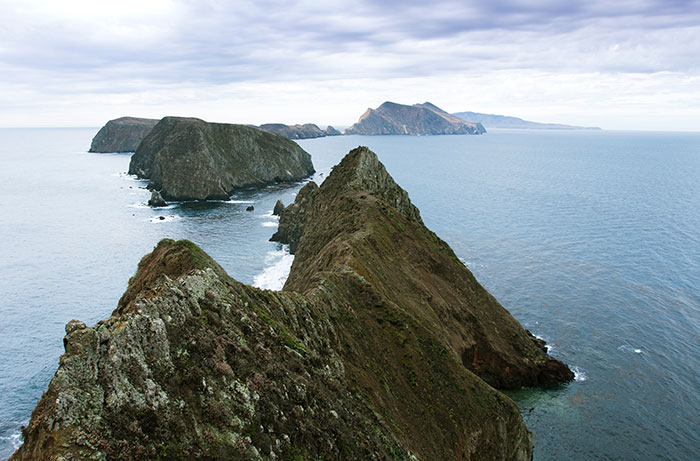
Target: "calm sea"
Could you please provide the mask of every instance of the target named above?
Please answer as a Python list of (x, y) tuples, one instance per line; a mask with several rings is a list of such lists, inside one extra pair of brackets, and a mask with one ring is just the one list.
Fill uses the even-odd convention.
[[(348, 136), (299, 141), (312, 154), (319, 182), (350, 148), (365, 144), (373, 149), (419, 208), (426, 224), (449, 244), (485, 287), (526, 327), (549, 342), (552, 354), (575, 368), (577, 380), (556, 390), (525, 390), (509, 394), (519, 403), (526, 422), (535, 435), (535, 460), (594, 459), (700, 459), (700, 134), (625, 132), (554, 132), (493, 130), (485, 136), (387, 137)], [(278, 245), (267, 241), (277, 225), (270, 213), (277, 198), (289, 204), (301, 184), (240, 193), (229, 203), (187, 203), (160, 210), (148, 209), (145, 183), (126, 175), (130, 155), (86, 153), (95, 129), (2, 129), (0, 137), (0, 459), (8, 457), (20, 441), (19, 432), (56, 369), (66, 322), (77, 317), (90, 325), (109, 316), (140, 259), (162, 238), (188, 238), (200, 245), (236, 279), (266, 287), (281, 286), (292, 258)]]

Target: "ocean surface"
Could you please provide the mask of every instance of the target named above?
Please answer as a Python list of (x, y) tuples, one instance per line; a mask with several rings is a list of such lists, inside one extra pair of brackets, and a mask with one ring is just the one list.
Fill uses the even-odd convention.
[[(357, 136), (323, 138), (298, 142), (313, 156), (318, 183), (353, 146), (369, 145), (420, 210), (427, 226), (448, 242), (481, 283), (527, 328), (550, 343), (551, 354), (574, 367), (577, 380), (554, 390), (529, 389), (511, 393), (535, 437), (535, 460), (608, 459), (658, 460), (700, 459), (700, 134), (684, 133), (493, 130), (484, 136), (367, 137)], [(130, 154), (93, 154), (85, 152), (96, 129), (1, 129), (0, 137), (0, 460), (8, 457), (20, 442), (20, 431), (57, 368), (65, 324), (75, 318), (92, 325), (110, 315), (140, 260), (162, 238), (187, 238), (197, 243), (239, 281), (269, 288), (282, 286), (292, 259), (282, 246), (268, 241), (278, 222), (270, 213), (278, 197), (289, 204), (302, 183), (238, 193), (231, 202), (184, 203), (159, 210), (148, 209), (145, 183), (126, 175)]]

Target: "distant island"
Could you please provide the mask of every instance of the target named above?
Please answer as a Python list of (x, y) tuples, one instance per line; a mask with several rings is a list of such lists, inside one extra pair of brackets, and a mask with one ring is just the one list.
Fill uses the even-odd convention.
[(296, 143), (282, 136), (245, 125), (210, 123), (194, 118), (164, 117), (142, 141), (131, 159), (129, 173), (150, 180), (148, 188), (159, 191), (163, 199), (176, 201), (197, 200), (227, 200), (234, 191), (241, 188), (258, 187), (277, 182), (299, 181), (315, 172), (310, 155)]
[(98, 132), (93, 139), (89, 151), (95, 153), (134, 152), (140, 143), (158, 122), (158, 120), (154, 119), (130, 117), (121, 117), (107, 122)]
[(345, 130), (345, 134), (374, 135), (435, 135), (458, 134), (482, 134), (486, 132), (483, 126), (479, 123), (464, 120), (452, 115), (428, 102), (422, 104), (404, 105), (386, 101), (376, 109), (369, 108), (354, 125)]
[[(295, 245), (295, 259), (283, 291), (263, 290), (235, 281), (203, 250), (190, 241), (164, 239), (142, 261), (111, 316), (91, 327), (76, 319), (65, 325), (64, 352), (55, 374), (23, 431), (23, 444), (10, 460), (72, 459), (391, 460), (532, 460), (533, 438), (514, 402), (496, 389), (518, 389), (524, 386), (551, 386), (570, 381), (575, 376), (565, 364), (547, 355), (545, 345), (530, 334), (481, 286), (448, 245), (425, 226), (416, 207), (370, 150), (361, 146), (347, 154), (320, 186), (310, 181), (281, 215), (277, 239)], [(164, 118), (153, 131), (161, 134), (161, 123), (187, 123), (192, 131), (227, 132), (234, 129), (191, 119)], [(291, 141), (244, 126), (247, 131)]]
[(260, 129), (280, 135), (290, 139), (301, 139), (316, 138), (320, 137), (341, 135), (342, 133), (337, 130), (332, 126), (329, 125), (324, 131), (315, 124), (308, 123), (304, 124), (287, 125), (278, 123), (270, 123), (259, 126)]
[(524, 120), (516, 117), (500, 115), (471, 112), (459, 112), (451, 114), (463, 120), (480, 123), (487, 128), (522, 129), (564, 130), (602, 130), (598, 127), (586, 127), (552, 123), (542, 123)]

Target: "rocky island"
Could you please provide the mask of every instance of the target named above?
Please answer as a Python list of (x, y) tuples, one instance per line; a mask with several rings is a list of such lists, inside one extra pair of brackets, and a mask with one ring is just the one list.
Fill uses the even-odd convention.
[(476, 122), (481, 123), (484, 127), (489, 128), (516, 129), (532, 129), (555, 130), (599, 130), (602, 128), (596, 127), (585, 127), (554, 123), (543, 123), (524, 120), (518, 117), (490, 114), (479, 113), (466, 111), (451, 114), (466, 121)]
[(288, 125), (276, 123), (269, 124), (264, 124), (259, 126), (260, 129), (280, 135), (290, 139), (305, 139), (341, 135), (341, 133), (333, 127), (329, 125), (323, 130), (314, 124), (302, 124)]
[(275, 292), (244, 285), (230, 278), (221, 267), (192, 242), (163, 240), (140, 263), (111, 317), (91, 328), (74, 319), (66, 325), (65, 348), (59, 367), (23, 432), (24, 442), (11, 460), (72, 459), (248, 459), (437, 460), (531, 460), (533, 441), (515, 404), (492, 386), (508, 389), (565, 382), (574, 376), (564, 364), (546, 355), (541, 346), (477, 281), (446, 244), (424, 226), (417, 209), (368, 148), (357, 148), (349, 153), (320, 187), (309, 182), (282, 214), (276, 239), (294, 244), (295, 258), (283, 291)]
[(130, 160), (129, 173), (150, 180), (147, 188), (159, 191), (163, 199), (169, 201), (202, 200), (227, 200), (234, 191), (241, 188), (258, 187), (273, 183), (297, 181), (313, 174), (314, 170), (310, 155), (294, 142), (284, 137), (248, 126), (206, 122), (197, 118), (164, 117), (143, 140)]
[(466, 121), (452, 115), (428, 102), (409, 106), (386, 101), (376, 109), (369, 108), (360, 118), (358, 122), (345, 130), (344, 134), (375, 135), (434, 135), (457, 134), (482, 134), (487, 132), (481, 124)]
[(98, 132), (93, 139), (90, 147), (89, 152), (101, 153), (124, 152), (134, 152), (140, 143), (148, 134), (159, 121), (155, 119), (128, 117), (122, 117), (107, 122)]

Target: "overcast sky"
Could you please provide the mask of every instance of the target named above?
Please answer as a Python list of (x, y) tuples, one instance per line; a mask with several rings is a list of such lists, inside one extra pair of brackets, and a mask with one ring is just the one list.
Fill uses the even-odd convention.
[(113, 118), (126, 115), (159, 118), (166, 115), (196, 116), (211, 121), (259, 124), (269, 122), (351, 125), (367, 109), (388, 100), (408, 104), (429, 101), (450, 112), (469, 111), (512, 115), (536, 121), (594, 125), (609, 129), (700, 130), (700, 0), (531, 1), (519, 0), (440, 1), (386, 0), (319, 1), (97, 0), (0, 0), (0, 126), (99, 126)]

